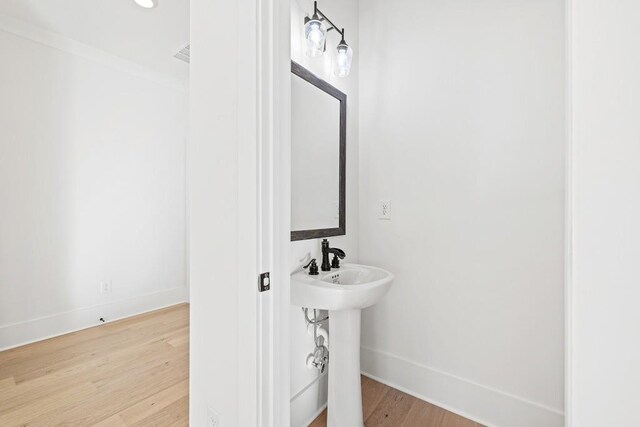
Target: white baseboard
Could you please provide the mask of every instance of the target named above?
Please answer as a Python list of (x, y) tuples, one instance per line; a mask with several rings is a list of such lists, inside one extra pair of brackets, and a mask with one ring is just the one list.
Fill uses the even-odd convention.
[(564, 415), (562, 411), (503, 392), (405, 359), (401, 357), (368, 348), (361, 347), (361, 368), (364, 375), (411, 395), (487, 426), (514, 427), (562, 427), (564, 423)]
[(26, 321), (0, 326), (0, 351), (6, 350), (61, 335), (95, 326), (100, 324), (99, 319), (102, 317), (109, 322), (154, 310), (177, 304), (187, 302), (187, 288), (183, 286), (163, 291), (147, 294), (88, 307), (75, 309), (65, 312)]
[(324, 373), (305, 387), (299, 392), (291, 398), (290, 405), (290, 425), (294, 427), (308, 427), (322, 412), (327, 406), (328, 374)]

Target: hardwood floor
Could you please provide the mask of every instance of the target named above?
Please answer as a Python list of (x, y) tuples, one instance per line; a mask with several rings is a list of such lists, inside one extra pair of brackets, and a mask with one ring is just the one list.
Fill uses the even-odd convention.
[(189, 306), (183, 304), (39, 342), (0, 353), (0, 426), (139, 426), (188, 426), (188, 396)]
[[(39, 342), (0, 353), (0, 426), (99, 426), (104, 427), (127, 426), (188, 426), (188, 392), (189, 306), (183, 304)], [(366, 426), (482, 427), (481, 425), (365, 377), (362, 377), (363, 407)], [(326, 410), (312, 423), (312, 427), (326, 426)]]
[[(366, 377), (362, 376), (362, 395), (365, 426), (384, 426), (395, 427), (399, 426), (442, 427), (483, 427), (482, 425), (419, 399)], [(309, 427), (322, 427), (327, 425), (327, 411), (325, 410)]]

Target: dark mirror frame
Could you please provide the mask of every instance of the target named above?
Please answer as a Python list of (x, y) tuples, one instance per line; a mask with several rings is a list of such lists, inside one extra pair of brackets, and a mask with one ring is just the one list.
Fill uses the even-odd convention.
[(340, 102), (339, 144), (339, 220), (337, 228), (332, 228), (291, 231), (291, 241), (303, 240), (345, 235), (346, 233), (346, 130), (347, 108), (347, 95), (325, 81), (321, 79), (302, 66), (291, 60), (291, 72), (316, 87), (335, 98)]

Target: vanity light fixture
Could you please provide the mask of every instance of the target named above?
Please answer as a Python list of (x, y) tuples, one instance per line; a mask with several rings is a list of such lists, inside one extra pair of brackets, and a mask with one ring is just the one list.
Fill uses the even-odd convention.
[[(353, 49), (345, 42), (344, 35), (344, 28), (340, 29), (321, 11), (317, 8), (317, 1), (314, 1), (314, 11), (312, 17), (305, 17), (305, 36), (307, 47), (307, 55), (313, 57), (318, 57), (322, 55), (326, 49), (326, 34), (333, 29), (341, 35), (341, 39), (336, 49), (334, 72), (336, 76), (345, 77), (349, 75), (353, 56)], [(326, 28), (325, 21), (331, 26)]]
[(307, 46), (307, 55), (313, 57), (317, 57), (322, 55), (325, 49), (326, 41), (325, 39), (327, 30), (325, 25), (319, 17), (316, 11), (311, 18), (305, 17), (305, 35)]
[(334, 71), (337, 76), (341, 77), (345, 77), (349, 75), (352, 61), (353, 53), (353, 49), (345, 42), (344, 37), (344, 29), (342, 29), (342, 38), (336, 49), (336, 60), (335, 67)]
[(143, 8), (150, 9), (158, 6), (158, 0), (134, 0), (136, 4)]

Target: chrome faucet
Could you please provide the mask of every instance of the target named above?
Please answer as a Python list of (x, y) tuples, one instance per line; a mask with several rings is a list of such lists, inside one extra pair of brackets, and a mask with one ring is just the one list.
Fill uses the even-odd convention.
[[(322, 258), (321, 271), (329, 271), (333, 268), (340, 268), (339, 259), (344, 259), (346, 255), (344, 251), (340, 249), (336, 248), (330, 248), (328, 239), (323, 239), (322, 244)], [(329, 254), (331, 253), (334, 255), (330, 264), (329, 262)]]

